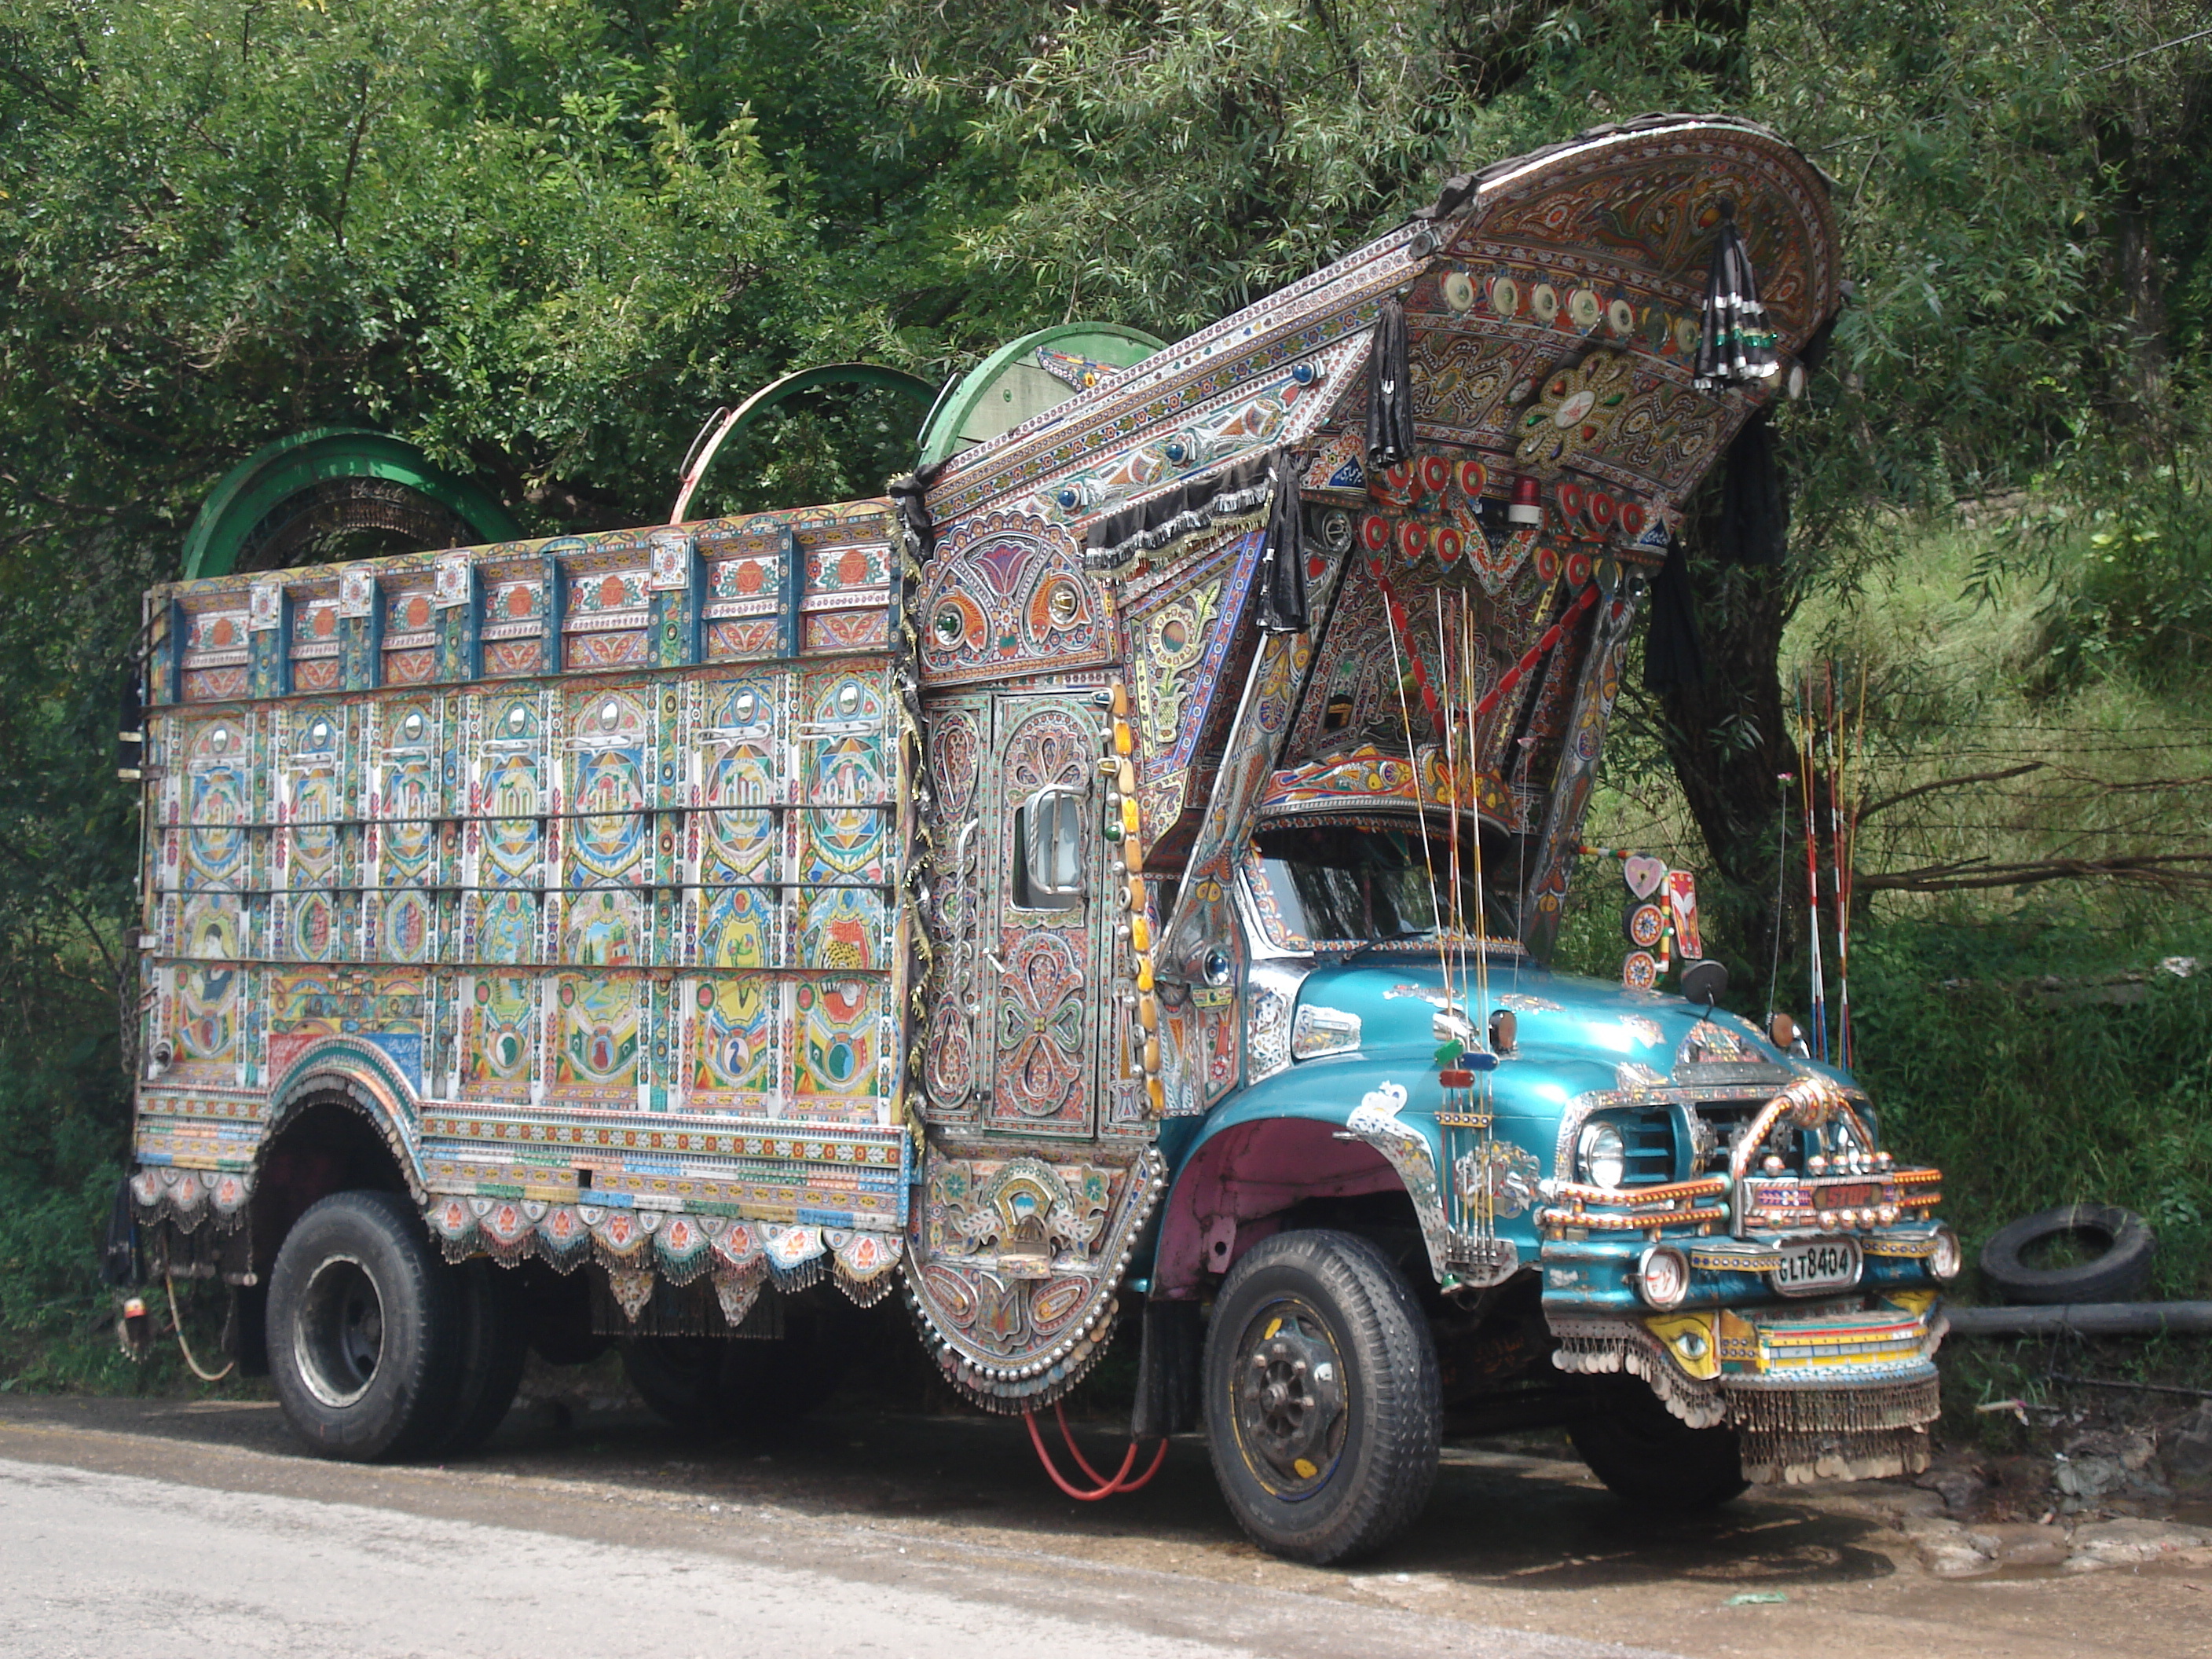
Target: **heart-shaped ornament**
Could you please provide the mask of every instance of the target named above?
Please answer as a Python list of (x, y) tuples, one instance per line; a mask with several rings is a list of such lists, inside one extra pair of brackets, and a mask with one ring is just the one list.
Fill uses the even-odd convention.
[(1624, 860), (1623, 870), (1624, 878), (1630, 891), (1638, 899), (1647, 899), (1657, 890), (1668, 873), (1668, 867), (1662, 860), (1647, 855), (1633, 855)]

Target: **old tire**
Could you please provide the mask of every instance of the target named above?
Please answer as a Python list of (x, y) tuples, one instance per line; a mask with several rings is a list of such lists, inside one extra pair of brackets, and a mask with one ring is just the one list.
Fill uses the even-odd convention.
[(443, 1431), (426, 1448), (426, 1455), (437, 1458), (461, 1456), (477, 1449), (497, 1428), (513, 1403), (529, 1352), (523, 1306), (512, 1273), (480, 1257), (452, 1269), (459, 1345), (456, 1391)]
[(1217, 1482), (1239, 1523), (1262, 1548), (1291, 1559), (1325, 1565), (1370, 1555), (1394, 1540), (1418, 1517), (1431, 1491), (1438, 1463), (1442, 1417), (1438, 1366), (1429, 1328), (1407, 1286), (1376, 1246), (1349, 1233), (1317, 1230), (1280, 1233), (1255, 1246), (1234, 1267), (1217, 1299), (1206, 1339), (1204, 1419)]
[(422, 1451), (447, 1425), (453, 1407), (461, 1347), (453, 1273), (431, 1249), (422, 1220), (406, 1198), (386, 1192), (355, 1191), (325, 1197), (303, 1212), (279, 1248), (270, 1279), (267, 1327), (270, 1373), (289, 1423), (309, 1448), (325, 1456), (358, 1462), (404, 1458)]
[(1612, 1492), (1640, 1508), (1669, 1511), (1693, 1510), (1729, 1501), (1747, 1489), (1737, 1431), (1726, 1426), (1693, 1429), (1672, 1414), (1645, 1382), (1626, 1376), (1597, 1378), (1589, 1392), (1589, 1413), (1570, 1425), (1569, 1436), (1580, 1456)]
[[(1978, 1261), (1983, 1276), (2008, 1303), (2052, 1304), (2125, 1299), (2148, 1275), (2156, 1248), (2155, 1237), (2141, 1215), (2113, 1205), (2079, 1203), (2058, 1206), (2016, 1221), (2000, 1230), (1984, 1246)], [(2103, 1240), (2106, 1248), (2093, 1260), (2064, 1267), (2039, 1267), (2027, 1265), (2024, 1253), (2042, 1240), (2070, 1233)]]

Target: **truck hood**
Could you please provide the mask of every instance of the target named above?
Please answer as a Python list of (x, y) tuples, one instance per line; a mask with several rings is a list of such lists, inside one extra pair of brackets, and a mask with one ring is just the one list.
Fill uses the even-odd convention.
[(1516, 1044), (1492, 1077), (1502, 1108), (1516, 1115), (1540, 1115), (1589, 1089), (1735, 1084), (1785, 1085), (1809, 1068), (1777, 1050), (1749, 1020), (1724, 1010), (1711, 1012), (1671, 994), (1628, 990), (1618, 985), (1494, 962), (1486, 998), (1456, 973), (1449, 993), (1438, 962), (1406, 953), (1319, 968), (1299, 988), (1298, 1008), (1357, 1018), (1359, 1055), (1437, 1070), (1437, 1050), (1461, 1023), (1478, 1034), (1486, 1030), (1488, 1012), (1509, 1008), (1517, 1021)]

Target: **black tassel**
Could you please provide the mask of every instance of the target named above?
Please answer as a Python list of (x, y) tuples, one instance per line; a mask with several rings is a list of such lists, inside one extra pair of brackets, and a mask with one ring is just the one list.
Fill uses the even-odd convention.
[(919, 563), (934, 549), (934, 526), (925, 499), (928, 482), (917, 474), (910, 473), (889, 480), (885, 488), (898, 513), (909, 555)]
[(1273, 490), (1262, 556), (1260, 627), (1264, 632), (1302, 633), (1309, 627), (1303, 531), (1302, 500), (1299, 487), (1300, 458), (1291, 451), (1278, 450), (1272, 461)]
[(1759, 410), (1743, 427), (1726, 453), (1717, 519), (1713, 527), (1712, 551), (1720, 562), (1760, 567), (1779, 566), (1786, 556), (1789, 514), (1776, 457), (1770, 408)]
[(1651, 615), (1645, 647), (1645, 681), (1648, 690), (1660, 692), (1678, 685), (1702, 683), (1707, 672), (1697, 626), (1686, 561), (1680, 540), (1671, 544), (1664, 563), (1651, 589)]
[(1370, 361), (1370, 392), (1366, 438), (1366, 460), (1370, 471), (1397, 465), (1413, 455), (1414, 441), (1408, 340), (1402, 303), (1395, 295), (1384, 299), (1375, 330)]
[(1714, 390), (1729, 385), (1755, 384), (1778, 374), (1772, 331), (1767, 324), (1750, 261), (1734, 220), (1734, 204), (1723, 200), (1719, 205), (1723, 219), (1715, 234), (1703, 311), (1703, 325), (1692, 384), (1700, 390)]

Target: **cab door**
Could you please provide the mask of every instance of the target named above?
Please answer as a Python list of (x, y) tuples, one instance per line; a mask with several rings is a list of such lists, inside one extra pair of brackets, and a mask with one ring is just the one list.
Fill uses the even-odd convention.
[(987, 1131), (1088, 1139), (1097, 1128), (1097, 1065), (1109, 1000), (1104, 977), (1103, 868), (1096, 779), (1101, 742), (1099, 716), (1088, 693), (998, 693), (991, 698), (991, 749), (979, 780), (980, 987), (975, 1087), (979, 1119)]

